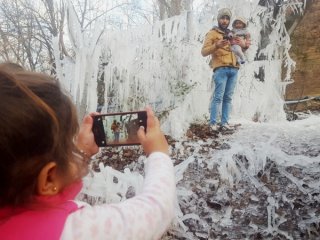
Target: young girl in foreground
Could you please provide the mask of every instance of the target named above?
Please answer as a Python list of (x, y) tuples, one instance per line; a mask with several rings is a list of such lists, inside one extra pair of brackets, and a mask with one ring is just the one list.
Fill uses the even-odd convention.
[(148, 239), (159, 239), (170, 224), (174, 215), (175, 183), (172, 162), (168, 155), (168, 145), (160, 129), (158, 120), (150, 109), (147, 109), (147, 134), (143, 129), (139, 129), (138, 135), (144, 150), (148, 156), (145, 179), (142, 193), (130, 199), (118, 204), (105, 204), (93, 207), (81, 202), (77, 202), (73, 200), (82, 187), (82, 177), (87, 174), (89, 158), (98, 152), (91, 129), (93, 121), (90, 115), (85, 117), (78, 132), (77, 114), (74, 107), (69, 98), (61, 89), (58, 82), (47, 75), (23, 71), (9, 70), (0, 66), (0, 171), (0, 239), (34, 239), (111, 239), (116, 240), (135, 239), (139, 240)]

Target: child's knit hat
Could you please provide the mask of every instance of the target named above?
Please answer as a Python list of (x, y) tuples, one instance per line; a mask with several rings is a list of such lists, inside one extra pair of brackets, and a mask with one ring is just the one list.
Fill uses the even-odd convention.
[(236, 21), (239, 21), (243, 23), (245, 28), (246, 26), (247, 28), (247, 20), (243, 17), (241, 17), (237, 16), (234, 20), (232, 24), (232, 27), (234, 27)]

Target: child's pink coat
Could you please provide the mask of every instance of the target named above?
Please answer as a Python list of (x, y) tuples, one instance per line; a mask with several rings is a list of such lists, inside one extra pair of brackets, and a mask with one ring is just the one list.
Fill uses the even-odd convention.
[(171, 159), (166, 155), (162, 153), (154, 153), (149, 156), (147, 163), (145, 180), (142, 193), (130, 199), (118, 204), (106, 204), (98, 206), (90, 206), (84, 203), (72, 201), (81, 188), (82, 184), (78, 182), (65, 189), (62, 193), (54, 197), (38, 197), (37, 200), (42, 203), (40, 208), (38, 203), (36, 208), (28, 209), (16, 209), (14, 214), (10, 208), (0, 209), (0, 235), (2, 240), (15, 239), (33, 240), (42, 239), (50, 240), (63, 239), (109, 239), (118, 240), (135, 239), (139, 240), (148, 239), (159, 239), (169, 226), (174, 216), (175, 190), (175, 184), (173, 167)]

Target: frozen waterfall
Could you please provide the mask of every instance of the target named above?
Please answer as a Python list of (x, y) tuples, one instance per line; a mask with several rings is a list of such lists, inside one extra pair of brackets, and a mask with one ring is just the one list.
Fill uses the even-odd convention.
[[(88, 112), (95, 111), (99, 107), (105, 112), (113, 112), (142, 109), (147, 105), (152, 105), (155, 111), (166, 116), (162, 121), (163, 128), (166, 133), (178, 138), (184, 134), (190, 123), (199, 120), (204, 120), (208, 115), (209, 102), (212, 92), (212, 73), (208, 65), (209, 58), (203, 58), (200, 53), (205, 33), (215, 24), (212, 20), (212, 13), (206, 15), (199, 18), (197, 14), (191, 11), (155, 24), (127, 30), (106, 30), (103, 23), (98, 22), (93, 32), (86, 32), (81, 30), (72, 7), (68, 8), (68, 19), (69, 33), (75, 54), (74, 61), (67, 58), (58, 61), (57, 68), (58, 76), (72, 95), (83, 115)], [(286, 84), (281, 78), (281, 65), (285, 64), (289, 70), (294, 64), (288, 56), (287, 52), (290, 47), (289, 39), (283, 27), (284, 19), (279, 17), (272, 25), (273, 29), (269, 35), (269, 42), (262, 50), (260, 45), (261, 39), (261, 33), (266, 26), (270, 17), (270, 11), (266, 8), (259, 6), (257, 1), (241, 1), (241, 8), (238, 1), (232, 4), (230, 0), (230, 5), (236, 15), (246, 16), (249, 21), (248, 28), (252, 36), (252, 45), (247, 52), (248, 63), (241, 67), (238, 83), (233, 102), (232, 119), (242, 119), (261, 121), (273, 121), (284, 120), (283, 101), (284, 88)], [(98, 94), (104, 95), (98, 107)], [(100, 81), (100, 93), (97, 92), (97, 80)], [(258, 55), (264, 55), (263, 60), (258, 60)], [(214, 16), (217, 10), (213, 8)], [(261, 72), (265, 75), (261, 78)]]

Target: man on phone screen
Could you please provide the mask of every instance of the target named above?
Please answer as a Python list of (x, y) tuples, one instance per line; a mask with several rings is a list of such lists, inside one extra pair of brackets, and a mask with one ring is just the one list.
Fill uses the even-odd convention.
[[(221, 121), (219, 129), (222, 130), (230, 130), (232, 129), (228, 123), (229, 119), (229, 115), (231, 108), (232, 97), (236, 84), (239, 67), (236, 57), (231, 49), (230, 40), (227, 36), (231, 32), (228, 28), (232, 14), (229, 8), (223, 8), (218, 11), (217, 22), (218, 20), (218, 26), (213, 27), (206, 35), (201, 52), (202, 56), (206, 56), (211, 55), (210, 67), (213, 69), (213, 78), (215, 85), (214, 94), (211, 100), (210, 109), (210, 126), (213, 131), (218, 131), (218, 120), (217, 118), (221, 110)], [(232, 41), (246, 50), (249, 46), (249, 42), (247, 45), (241, 38), (237, 38)]]

